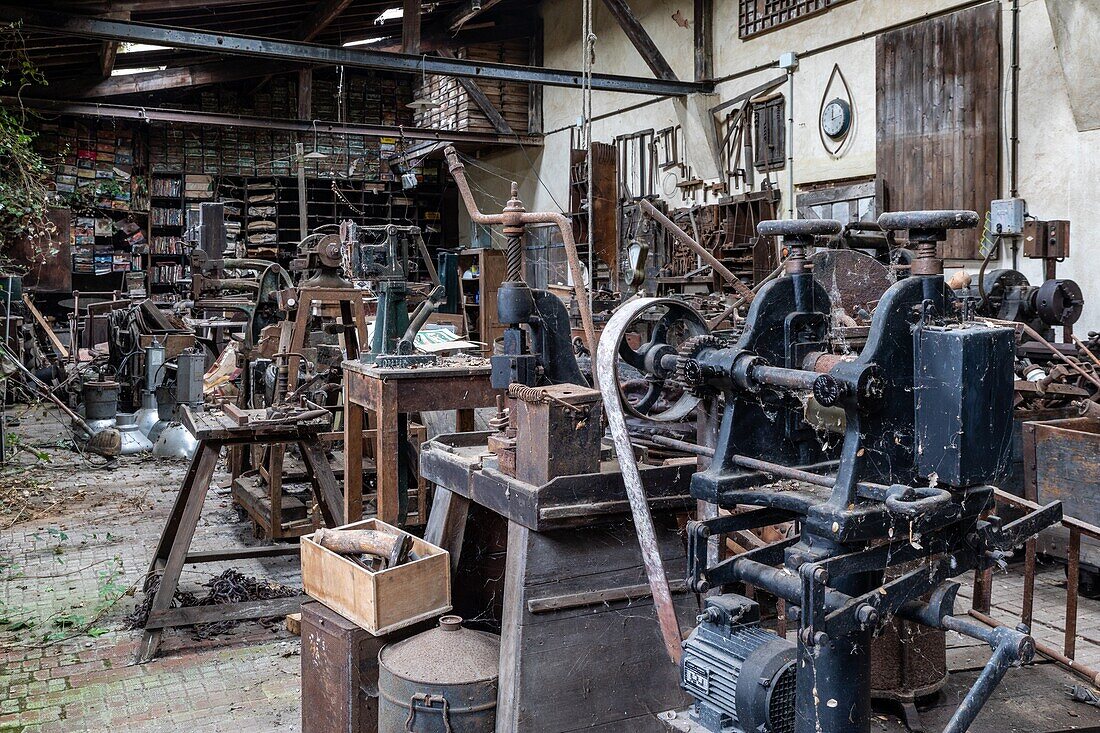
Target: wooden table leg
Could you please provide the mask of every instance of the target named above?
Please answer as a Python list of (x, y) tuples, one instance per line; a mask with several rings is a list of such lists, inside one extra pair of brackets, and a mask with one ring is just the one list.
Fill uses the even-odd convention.
[(475, 411), (472, 409), (458, 409), (456, 412), (456, 433), (475, 432)]
[(160, 570), (167, 561), (169, 552), (175, 542), (181, 518), (189, 500), (195, 482), (195, 478), (200, 462), (202, 451), (196, 450), (178, 492), (150, 563), (149, 570), (150, 575)]
[[(162, 534), (161, 545), (167, 541), (169, 548), (160, 582), (150, 606), (150, 614), (168, 609), (172, 603), (218, 459), (221, 447), (220, 442), (202, 441), (197, 450), (193, 464), (194, 470), (189, 472), (180, 493), (184, 503), (178, 524), (173, 522), (171, 515)], [(137, 663), (143, 663), (153, 658), (159, 645), (163, 629), (145, 629), (136, 657)]]
[(315, 440), (302, 441), (298, 444), (310, 476), (311, 483), (325, 526), (334, 527), (344, 523), (342, 500), (335, 476), (319, 441)]
[(270, 506), (270, 522), (269, 535), (272, 540), (281, 538), (283, 534), (282, 505), (282, 482), (284, 463), (285, 445), (280, 443), (269, 445), (268, 474), (267, 478)]
[(437, 485), (424, 536), (426, 541), (447, 550), (450, 554), (452, 573), (456, 572), (460, 558), (470, 503), (469, 499)]
[(364, 412), (361, 405), (353, 402), (350, 397), (348, 384), (349, 380), (345, 375), (344, 384), (344, 486), (343, 509), (344, 522), (349, 523), (359, 521), (363, 515), (362, 504), (363, 489), (362, 482), (363, 446), (363, 424)]
[(378, 384), (381, 393), (377, 402), (377, 439), (375, 456), (377, 476), (377, 517), (388, 524), (396, 524), (399, 519), (399, 507), (400, 467), (399, 452), (401, 448), (399, 433), (399, 416), (395, 387), (382, 379)]

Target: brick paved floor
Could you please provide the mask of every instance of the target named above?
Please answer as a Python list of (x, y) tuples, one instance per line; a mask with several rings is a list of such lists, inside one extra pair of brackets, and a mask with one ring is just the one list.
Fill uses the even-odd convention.
[[(144, 665), (131, 664), (140, 633), (123, 630), (124, 620), (143, 595), (136, 590), (185, 470), (184, 463), (125, 458), (109, 470), (55, 444), (65, 435), (53, 417), (39, 411), (26, 415), (16, 431), (22, 446), (12, 465), (0, 472), (0, 733), (98, 732), (127, 733), (264, 733), (300, 730), (300, 642), (278, 623), (267, 626), (252, 622), (214, 639), (198, 640), (187, 630), (167, 632), (158, 659)], [(1100, 725), (1100, 710), (1065, 700), (1063, 686), (1081, 682), (1047, 663), (1038, 668), (1013, 671), (980, 719), (994, 725), (986, 731), (1079, 730)], [(944, 723), (989, 654), (986, 648), (949, 633), (949, 657), (954, 674), (944, 694), (925, 717), (933, 730)], [(225, 492), (211, 491), (196, 538), (195, 550), (255, 543), (249, 524), (238, 519)], [(1054, 565), (1041, 574), (1036, 593), (1036, 637), (1059, 646), (1064, 625), (1064, 577)], [(1082, 598), (1078, 659), (1100, 667), (1100, 603)], [(1019, 565), (995, 577), (993, 615), (1010, 623), (1018, 613), (1021, 583)], [(292, 559), (238, 561), (232, 565), (246, 574), (299, 586), (297, 563)], [(214, 564), (185, 570), (183, 588), (201, 593), (201, 584), (230, 565)], [(892, 719), (876, 716), (874, 729), (901, 730)], [(1043, 726), (1012, 724), (1029, 718), (1043, 720)], [(36, 445), (49, 456), (36, 457), (30, 449)]]
[[(94, 731), (163, 732), (178, 731), (252, 733), (300, 730), (299, 641), (280, 625), (242, 624), (227, 635), (200, 641), (189, 630), (167, 631), (158, 659), (144, 665), (131, 664), (141, 633), (123, 630), (125, 619), (142, 597), (138, 587), (186, 467), (184, 463), (125, 457), (112, 469), (102, 469), (94, 457), (86, 461), (71, 451), (47, 446), (48, 462), (23, 449), (2, 477), (3, 486), (25, 486), (34, 499), (29, 506), (5, 501), (0, 516), (0, 732)], [(194, 545), (197, 550), (254, 543), (250, 524), (239, 520), (226, 494), (211, 490)], [(186, 568), (181, 584), (184, 589), (202, 593), (202, 583), (231, 566), (248, 575), (301, 586), (294, 559), (251, 560)], [(23, 443), (49, 446), (64, 435), (55, 421), (38, 412), (25, 416), (16, 431)], [(214, 482), (228, 478), (220, 472)]]

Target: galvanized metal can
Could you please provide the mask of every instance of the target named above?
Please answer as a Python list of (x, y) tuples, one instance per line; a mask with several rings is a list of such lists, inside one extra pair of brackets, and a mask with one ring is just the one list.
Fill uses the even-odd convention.
[(495, 722), (500, 642), (496, 635), (464, 628), (458, 616), (443, 616), (437, 628), (385, 647), (379, 652), (379, 733), (493, 733)]

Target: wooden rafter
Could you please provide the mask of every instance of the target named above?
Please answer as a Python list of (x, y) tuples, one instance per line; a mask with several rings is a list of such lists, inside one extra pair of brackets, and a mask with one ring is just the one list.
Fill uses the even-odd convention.
[[(105, 41), (102, 45), (100, 51), (100, 77), (107, 78), (111, 77), (116, 61), (119, 48), (121, 44), (119, 41)], [(130, 12), (128, 11), (106, 13), (106, 17), (114, 19), (125, 20), (130, 20)]]
[(502, 0), (467, 0), (460, 8), (451, 15), (448, 24), (450, 32), (456, 32), (461, 29), (464, 25), (480, 14), (490, 9)]
[(657, 78), (668, 81), (676, 81), (677, 77), (669, 64), (629, 6), (626, 0), (604, 0), (605, 5), (615, 18), (617, 22)]
[(306, 21), (295, 31), (294, 36), (296, 40), (309, 42), (313, 40), (343, 13), (351, 4), (352, 0), (322, 0), (315, 7)]
[(421, 50), (421, 0), (403, 0), (402, 31), (402, 52), (408, 54), (419, 54)]
[(160, 91), (184, 87), (194, 87), (267, 76), (275, 72), (293, 71), (302, 68), (302, 64), (290, 63), (273, 64), (269, 61), (236, 60), (170, 68), (163, 70), (90, 79), (69, 81), (51, 85), (44, 90), (54, 98), (103, 98)]

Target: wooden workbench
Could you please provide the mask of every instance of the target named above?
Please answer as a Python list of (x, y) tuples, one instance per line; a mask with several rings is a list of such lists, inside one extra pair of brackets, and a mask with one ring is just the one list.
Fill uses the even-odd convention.
[(395, 525), (399, 520), (399, 480), (400, 422), (403, 415), (415, 412), (457, 410), (456, 432), (474, 431), (473, 412), (474, 408), (494, 406), (497, 394), (490, 386), (490, 367), (488, 362), (472, 364), (464, 360), (445, 360), (438, 366), (414, 368), (384, 369), (356, 360), (343, 361), (344, 378), (345, 432), (344, 514), (349, 523), (362, 518), (362, 472), (353, 468), (362, 465), (363, 451), (364, 410), (375, 413), (375, 461), (377, 469), (377, 518)]

